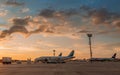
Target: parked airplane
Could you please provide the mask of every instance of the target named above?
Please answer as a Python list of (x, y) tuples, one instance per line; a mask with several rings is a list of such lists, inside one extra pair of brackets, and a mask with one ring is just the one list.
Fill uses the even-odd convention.
[(40, 61), (43, 63), (64, 63), (68, 60), (74, 58), (74, 50), (72, 50), (68, 56), (62, 56), (61, 54), (58, 56), (47, 56), (39, 57), (35, 59), (35, 63), (39, 62)]
[(114, 53), (114, 55), (110, 58), (91, 58), (90, 61), (116, 61), (117, 60), (116, 57), (116, 53)]

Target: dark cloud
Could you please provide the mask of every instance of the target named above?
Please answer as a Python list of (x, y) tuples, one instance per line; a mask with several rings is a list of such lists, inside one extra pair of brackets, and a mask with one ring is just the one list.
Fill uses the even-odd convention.
[(79, 13), (77, 9), (75, 9), (71, 8), (71, 9), (59, 11), (57, 12), (63, 15), (63, 16), (70, 17), (76, 15), (80, 14)]
[(24, 34), (28, 34), (28, 30), (23, 26), (13, 26), (8, 30), (6, 30), (2, 31), (2, 32), (0, 36), (0, 38), (4, 38), (11, 35), (12, 34), (16, 32), (19, 32)]
[[(15, 18), (11, 19), (11, 23), (14, 25), (12, 26), (8, 29), (3, 31), (2, 32), (0, 36), (0, 38), (4, 38), (11, 35), (12, 34), (18, 32), (24, 34), (29, 35), (42, 32), (47, 33), (54, 33), (53, 29), (51, 28), (55, 28), (51, 26), (53, 25), (47, 25), (50, 23), (41, 22), (41, 19), (40, 22), (37, 22), (30, 18), (31, 17), (26, 17), (24, 18)], [(34, 27), (33, 30), (28, 31), (27, 27), (31, 26), (28, 24), (31, 23), (32, 23), (33, 27)]]
[(9, 31), (7, 30), (3, 30), (0, 36), (0, 38), (4, 38), (9, 35)]
[(49, 9), (45, 9), (41, 10), (39, 14), (37, 15), (42, 16), (48, 18), (55, 18), (66, 17), (70, 17), (79, 13), (77, 11), (76, 9), (71, 9), (73, 8), (66, 10), (61, 10)]
[(80, 9), (73, 8), (64, 10), (57, 10), (49, 8), (41, 10), (39, 14), (37, 15), (47, 18), (58, 18), (62, 19), (65, 18), (69, 18), (75, 15), (80, 16), (87, 19), (90, 18), (92, 23), (97, 25), (100, 24), (108, 24), (112, 23), (112, 21), (117, 19), (120, 18), (120, 14), (116, 13), (110, 12), (105, 8), (102, 8), (96, 9), (86, 6), (81, 6)]
[[(16, 18), (12, 19), (13, 26), (11, 27), (7, 30), (2, 31), (2, 32), (0, 36), (2, 38), (6, 37), (7, 36), (12, 34), (13, 33), (18, 32), (26, 34), (31, 34), (44, 32), (45, 33), (59, 33), (57, 34), (64, 32), (64, 33), (68, 33), (72, 32), (76, 34), (81, 33), (88, 33), (103, 34), (107, 34), (111, 32), (113, 31), (111, 30), (114, 30), (115, 33), (115, 29), (112, 29), (113, 27), (117, 28), (116, 27), (120, 29), (120, 24), (119, 17), (120, 19), (120, 14), (111, 12), (104, 8), (96, 9), (85, 6), (81, 6), (80, 9), (72, 9), (74, 8), (63, 10), (57, 10), (49, 8), (41, 10), (38, 15), (35, 16), (38, 18), (33, 18), (31, 19), (30, 17), (20, 18)], [(66, 25), (68, 25), (69, 23), (67, 22), (72, 20), (67, 20), (70, 19), (72, 17), (73, 17), (72, 21), (74, 21), (75, 19), (76, 21), (76, 17), (73, 16), (78, 16), (80, 17), (77, 17), (77, 20), (80, 19), (81, 21), (84, 17), (85, 20), (89, 20), (85, 23), (87, 27), (89, 23), (90, 24), (89, 27), (85, 28), (80, 28), (80, 25), (79, 27), (75, 26), (74, 26), (74, 23), (70, 23), (73, 24), (68, 26), (68, 29)], [(27, 26), (30, 26), (29, 23), (30, 25), (30, 22), (33, 27), (34, 28), (29, 31), (28, 32)], [(83, 21), (78, 22), (78, 21), (76, 22), (83, 26), (81, 22)], [(59, 22), (58, 19), (60, 19), (65, 20)], [(98, 27), (97, 26), (99, 25), (102, 25)], [(107, 28), (102, 28), (102, 27), (106, 27)], [(59, 25), (63, 25), (63, 27), (61, 26)], [(94, 25), (91, 24), (96, 24)], [(94, 27), (95, 25), (96, 27)], [(94, 29), (95, 28), (97, 29)], [(101, 30), (102, 29), (104, 30)]]
[(119, 29), (120, 27), (120, 20), (118, 20), (114, 22), (114, 25), (118, 27)]
[(26, 24), (27, 26), (30, 19), (29, 17), (24, 17), (26, 18), (21, 19), (23, 18), (15, 18), (11, 20), (13, 24), (14, 25), (7, 30), (3, 30), (0, 36), (0, 38), (4, 38), (11, 35), (12, 34), (16, 32), (25, 33), (23, 34), (28, 34), (29, 33), (27, 29), (25, 28)]
[(103, 9), (95, 10), (93, 10), (89, 12), (90, 17), (92, 18), (92, 22), (95, 24), (99, 24), (103, 23), (111, 17), (112, 16), (108, 14), (110, 13), (105, 9), (101, 8)]
[(54, 17), (55, 10), (51, 9), (43, 9), (38, 15), (48, 18)]
[(82, 6), (81, 8), (81, 12), (85, 12), (86, 14), (81, 15), (87, 18), (90, 18), (92, 23), (98, 25), (99, 24), (103, 24), (112, 20), (112, 16), (116, 15), (114, 14), (113, 14), (110, 12), (105, 8), (96, 9), (85, 6)]
[[(85, 19), (89, 19), (90, 24), (93, 24), (90, 26), (94, 25), (95, 27), (93, 28), (97, 27), (98, 28), (99, 26), (99, 29), (95, 30), (96, 31), (91, 33), (102, 34), (108, 34), (112, 33), (110, 34), (115, 33), (119, 31), (120, 31), (120, 14), (118, 13), (113, 12), (109, 11), (105, 8), (101, 8), (97, 9), (86, 6), (83, 6), (79, 9), (82, 10), (79, 12), (83, 12), (82, 13), (81, 17), (82, 15)], [(84, 30), (87, 31), (89, 30)]]
[(97, 25), (100, 24), (107, 24), (105, 23), (110, 24), (115, 20), (116, 20), (120, 18), (120, 14), (118, 13), (108, 11), (106, 8), (99, 8), (97, 9), (86, 6), (81, 6), (80, 8), (80, 12), (84, 13), (80, 16), (83, 16), (87, 18), (90, 18), (92, 23)]
[(9, 34), (11, 34), (15, 32), (19, 32), (27, 34), (28, 33), (27, 29), (23, 26), (12, 26), (9, 30)]
[(24, 25), (22, 26), (28, 25), (29, 20), (30, 22), (30, 17), (27, 17), (23, 18), (14, 18), (12, 19), (13, 25), (18, 25), (16, 26), (21, 25), (19, 26)]
[(111, 24), (113, 20), (115, 20), (119, 18), (120, 18), (120, 14), (118, 13), (111, 12), (109, 11), (105, 8), (101, 8), (97, 9), (86, 6), (81, 6), (80, 9), (74, 8), (63, 10), (57, 10), (50, 8), (45, 9), (41, 10), (39, 14), (37, 15), (47, 18), (58, 18), (62, 19), (65, 18), (69, 18), (75, 15), (78, 16), (80, 16), (87, 19), (91, 19), (91, 21), (92, 23), (97, 25), (100, 24)]
[(5, 5), (14, 6), (23, 6), (25, 4), (20, 2), (19, 2), (16, 0), (7, 0), (5, 3)]
[(115, 25), (118, 25), (116, 26), (120, 28), (120, 22), (119, 22)]
[(76, 33), (92, 33), (94, 31), (86, 30), (81, 30)]

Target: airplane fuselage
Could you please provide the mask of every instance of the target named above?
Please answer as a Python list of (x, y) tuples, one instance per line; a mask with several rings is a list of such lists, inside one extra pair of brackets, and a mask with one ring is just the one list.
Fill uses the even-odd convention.
[(93, 58), (89, 60), (93, 61), (114, 61), (116, 59), (114, 58)]
[(39, 62), (40, 61), (44, 63), (66, 63), (64, 62), (70, 59), (74, 58), (74, 50), (72, 50), (69, 54), (68, 56), (61, 56), (61, 54), (58, 56), (45, 56), (39, 57), (35, 59), (35, 62)]
[(37, 61), (40, 61), (44, 63), (63, 63), (67, 60), (74, 58), (75, 57), (70, 57), (64, 56), (60, 57), (62, 56), (46, 56), (44, 57), (45, 56), (34, 59)]

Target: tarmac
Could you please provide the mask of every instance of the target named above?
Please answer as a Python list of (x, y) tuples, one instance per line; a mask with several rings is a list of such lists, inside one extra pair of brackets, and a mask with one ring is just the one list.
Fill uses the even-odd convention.
[(58, 64), (45, 64), (41, 63), (35, 64), (16, 64), (6, 65), (0, 64), (0, 75), (120, 75), (120, 62), (92, 62), (94, 63), (86, 62), (68, 62), (70, 63)]

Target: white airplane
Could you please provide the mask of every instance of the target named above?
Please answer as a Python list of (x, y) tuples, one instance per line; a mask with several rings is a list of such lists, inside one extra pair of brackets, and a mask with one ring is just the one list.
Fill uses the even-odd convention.
[(110, 58), (91, 58), (90, 61), (116, 61), (117, 60), (116, 57), (116, 53), (114, 53), (114, 55)]
[(62, 56), (62, 52), (59, 56), (44, 56), (36, 58), (34, 61), (36, 63), (40, 61), (43, 63), (65, 63), (66, 61), (71, 59), (74, 58), (74, 50), (72, 50), (68, 56)]

